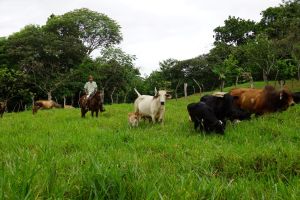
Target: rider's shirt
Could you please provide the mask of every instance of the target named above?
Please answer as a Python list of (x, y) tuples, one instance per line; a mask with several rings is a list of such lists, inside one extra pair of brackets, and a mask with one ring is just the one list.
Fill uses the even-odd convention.
[(88, 96), (94, 92), (96, 89), (97, 91), (97, 85), (95, 81), (91, 81), (93, 82), (87, 82), (84, 86), (85, 91), (87, 91), (88, 95)]

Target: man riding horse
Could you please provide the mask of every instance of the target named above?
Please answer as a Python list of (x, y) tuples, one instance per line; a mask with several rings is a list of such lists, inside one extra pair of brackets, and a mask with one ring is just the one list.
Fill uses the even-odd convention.
[(97, 85), (95, 81), (93, 81), (93, 77), (91, 74), (88, 79), (88, 81), (84, 86), (84, 88), (86, 95), (85, 95), (80, 98), (80, 105), (82, 113), (82, 117), (84, 117), (86, 112), (89, 110), (91, 111), (93, 117), (93, 113), (96, 112), (96, 117), (98, 117), (98, 111), (103, 112), (105, 111), (103, 107), (103, 97), (100, 91), (97, 90)]
[(91, 74), (88, 78), (88, 82), (85, 83), (84, 87), (85, 93), (86, 91), (88, 102), (93, 93), (95, 93), (97, 90), (97, 85), (95, 81), (93, 81), (93, 77)]

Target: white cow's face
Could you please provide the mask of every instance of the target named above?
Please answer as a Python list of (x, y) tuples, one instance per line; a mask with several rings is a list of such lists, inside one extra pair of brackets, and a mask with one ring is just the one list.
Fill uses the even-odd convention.
[(155, 97), (159, 98), (161, 103), (161, 105), (165, 105), (164, 104), (166, 100), (166, 99), (170, 99), (173, 97), (171, 95), (167, 94), (167, 91), (165, 90), (160, 90), (156, 93)]

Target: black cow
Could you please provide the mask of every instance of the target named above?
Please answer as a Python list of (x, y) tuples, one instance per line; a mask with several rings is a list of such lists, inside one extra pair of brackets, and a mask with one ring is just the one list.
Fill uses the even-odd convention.
[(224, 134), (225, 126), (226, 126), (225, 122), (222, 121), (217, 118), (214, 113), (213, 109), (203, 102), (198, 102), (200, 103), (192, 103), (187, 106), (187, 109), (191, 118), (191, 119), (194, 123), (194, 127), (195, 131), (199, 127), (202, 132), (204, 128), (205, 133), (206, 132), (211, 132), (213, 131), (217, 133)]
[(243, 120), (250, 119), (252, 114), (248, 112), (234, 106), (234, 97), (227, 93), (222, 97), (211, 95), (206, 95), (201, 98), (200, 101), (206, 103), (208, 106), (212, 108), (216, 116), (219, 120), (226, 121), (227, 119), (232, 121), (237, 119), (239, 120)]
[(292, 96), (295, 103), (298, 104), (300, 103), (300, 92), (294, 92), (296, 93), (292, 93)]

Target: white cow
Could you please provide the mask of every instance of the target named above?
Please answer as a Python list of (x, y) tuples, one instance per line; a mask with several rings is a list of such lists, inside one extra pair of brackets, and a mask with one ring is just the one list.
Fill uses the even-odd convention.
[(167, 94), (167, 90), (159, 90), (158, 93), (155, 87), (155, 96), (145, 95), (141, 95), (134, 87), (134, 89), (138, 96), (139, 97), (135, 100), (134, 105), (135, 112), (137, 112), (144, 116), (149, 116), (152, 118), (152, 122), (155, 123), (156, 120), (163, 123), (165, 110), (165, 105), (166, 99), (168, 99), (172, 98), (171, 95)]

